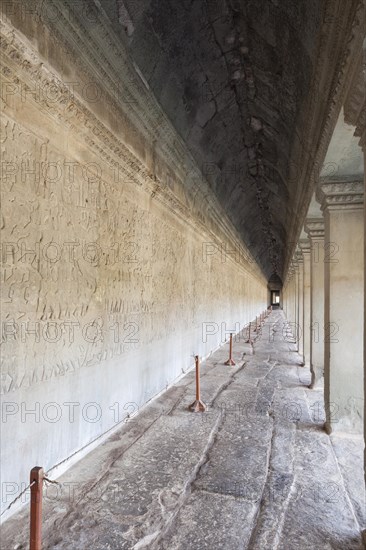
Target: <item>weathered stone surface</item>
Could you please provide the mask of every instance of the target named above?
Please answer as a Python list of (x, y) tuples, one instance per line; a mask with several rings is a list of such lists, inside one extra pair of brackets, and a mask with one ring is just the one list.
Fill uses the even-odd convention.
[[(228, 338), (227, 330), (239, 331), (267, 305), (266, 279), (245, 246), (239, 240), (231, 221), (208, 187), (186, 147), (149, 90), (144, 86), (120, 40), (116, 37), (101, 9), (88, 18), (84, 3), (30, 1), (24, 18), (23, 4), (17, 1), (1, 4), (2, 84), (1, 106), (2, 178), (1, 192), (2, 212), (2, 349), (3, 439), (2, 480), (19, 489), (28, 482), (30, 467), (40, 463), (47, 471), (61, 463), (64, 469), (79, 450), (87, 447), (176, 381), (194, 365), (194, 355), (207, 356)], [(5, 510), (16, 494), (4, 497), (0, 509)], [(244, 348), (234, 358), (241, 364)], [(234, 249), (237, 255), (225, 254)]]
[[(307, 390), (310, 346), (308, 302), (310, 244), (302, 241), (302, 269), (293, 250), (342, 104), (364, 146), (364, 83), (361, 77), (366, 2), (330, 0), (221, 2), (156, 0), (88, 2), (30, 0), (1, 2), (1, 183), (2, 379), (2, 480), (6, 491), (0, 507), (7, 517), (9, 506), (27, 483), (30, 468), (37, 463), (56, 476), (137, 412), (141, 413), (79, 466), (77, 506), (71, 497), (46, 495), (45, 531), (50, 544), (72, 546), (75, 540), (60, 540), (65, 524), (79, 545), (157, 547), (186, 504), (191, 491), (207, 495), (211, 489), (199, 489), (201, 481), (228, 484), (225, 499), (234, 496), (226, 465), (243, 481), (239, 462), (247, 465), (247, 488), (253, 483), (257, 509), (247, 508), (257, 521), (251, 530), (242, 528), (250, 546), (281, 546), (288, 514), (301, 512), (294, 494), (297, 476), (308, 486), (305, 465), (315, 480), (317, 459), (323, 464), (322, 472), (342, 493), (329, 514), (319, 537), (319, 518), (312, 519), (307, 496), (305, 514), (314, 528), (309, 544), (324, 545), (336, 514), (343, 518), (347, 533), (337, 524), (329, 545), (358, 544), (357, 530), (363, 522), (362, 497), (344, 461), (338, 462), (322, 430), (321, 403)], [(362, 326), (363, 181), (322, 182), (327, 236), (342, 245), (338, 265), (326, 265), (326, 314), (342, 318), (341, 331), (348, 343)], [(343, 345), (339, 354), (333, 340), (325, 341), (327, 427), (361, 431), (363, 412), (361, 349)], [(249, 344), (244, 326), (267, 307), (266, 279), (285, 276), (284, 300), (288, 321), (277, 313), (262, 327), (257, 316)], [(186, 426), (187, 407), (194, 395), (193, 355), (208, 358), (202, 368), (202, 395), (208, 406), (200, 427), (194, 416)], [(244, 336), (234, 347), (235, 368), (223, 366), (228, 357), (228, 332)], [(144, 410), (145, 403), (176, 383), (171, 392)], [(103, 536), (86, 530), (104, 517)], [(136, 500), (131, 464), (140, 484), (141, 498)], [(349, 295), (349, 317), (338, 299), (339, 295)], [(298, 322), (305, 324), (303, 343), (295, 336)], [(198, 437), (198, 446), (184, 445), (181, 438)], [(341, 418), (335, 420), (329, 406), (333, 399)], [(98, 489), (105, 488), (106, 501), (100, 507)], [(323, 356), (323, 342), (318, 341), (319, 370)], [(343, 161), (340, 176), (355, 163)], [(272, 494), (281, 490), (281, 499), (272, 503)], [(97, 462), (114, 477), (98, 472)], [(322, 309), (321, 291), (314, 298)], [(342, 444), (333, 447), (342, 458)], [(114, 509), (111, 493), (118, 493)], [(154, 460), (164, 465), (161, 473)]]
[(203, 491), (194, 491), (189, 498), (186, 505), (179, 515), (171, 530), (162, 540), (159, 546), (162, 550), (180, 550), (184, 548), (231, 549), (246, 548), (250, 537), (251, 529), (255, 519), (257, 505), (245, 497), (241, 498), (237, 491), (234, 498), (224, 493), (207, 493)]
[(347, 434), (331, 434), (331, 440), (332, 444), (342, 476), (355, 512), (359, 524), (365, 528), (366, 524), (366, 496), (364, 480), (362, 473), (363, 466), (362, 437), (348, 437)]
[[(253, 385), (252, 370), (263, 368), (263, 360), (258, 358), (266, 347), (259, 341), (249, 363), (233, 369), (221, 364), (222, 350), (212, 355), (209, 363), (202, 365), (208, 401), (212, 404), (206, 414), (191, 414), (185, 407), (188, 397), (193, 398), (192, 373), (187, 374), (188, 385), (182, 382), (148, 406), (111, 438), (60, 477), (60, 494), (50, 493), (45, 497), (44, 547), (49, 549), (90, 548), (101, 550), (156, 548), (162, 549), (201, 548), (250, 549), (277, 548), (289, 550), (322, 548), (362, 550), (361, 531), (365, 525), (363, 492), (357, 486), (362, 478), (362, 441), (356, 438), (341, 439), (327, 436), (317, 414), (319, 408), (307, 397), (316, 394), (298, 379), (296, 366), (271, 366)], [(26, 509), (3, 525), (2, 541), (6, 548), (24, 548), (27, 537), (27, 514)], [(280, 359), (282, 348), (289, 363), (288, 345), (278, 332), (271, 345)], [(282, 313), (273, 313), (270, 319), (282, 320)], [(216, 385), (210, 380), (214, 371), (219, 380)], [(73, 498), (66, 489), (72, 484)], [(266, 407), (259, 407), (265, 397)], [(295, 364), (298, 354), (292, 351)]]

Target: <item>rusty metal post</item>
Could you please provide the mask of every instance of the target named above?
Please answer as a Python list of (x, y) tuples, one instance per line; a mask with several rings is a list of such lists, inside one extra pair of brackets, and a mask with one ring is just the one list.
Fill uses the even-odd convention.
[(232, 333), (230, 333), (229, 355), (229, 359), (225, 362), (225, 366), (226, 365), (234, 366), (235, 364), (234, 360), (232, 358), (232, 351), (233, 347), (232, 338)]
[(257, 316), (256, 315), (255, 324), (254, 332), (257, 332), (258, 328), (257, 320)]
[(42, 546), (42, 509), (43, 487), (44, 472), (42, 467), (33, 467), (30, 473), (31, 496), (30, 511), (30, 550), (41, 550)]
[(199, 356), (197, 355), (195, 356), (196, 378), (196, 400), (188, 407), (191, 412), (203, 412), (207, 409), (206, 408), (205, 404), (201, 401), (200, 396), (200, 367)]

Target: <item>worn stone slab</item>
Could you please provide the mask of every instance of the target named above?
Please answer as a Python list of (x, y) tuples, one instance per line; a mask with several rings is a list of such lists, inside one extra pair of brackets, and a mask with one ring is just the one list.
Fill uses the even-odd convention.
[(162, 417), (129, 449), (111, 465), (104, 478), (87, 493), (81, 513), (77, 508), (62, 524), (62, 540), (56, 542), (60, 532), (57, 528), (52, 535), (54, 548), (63, 549), (73, 547), (82, 549), (89, 526), (98, 524), (97, 532), (91, 534), (91, 544), (98, 548), (131, 548), (145, 540), (153, 541), (166, 523), (175, 514), (191, 480), (195, 477), (196, 470), (203, 459), (219, 417), (211, 417), (212, 423), (202, 421), (200, 415), (191, 415), (187, 414), (186, 418), (170, 416)]
[(256, 511), (256, 505), (243, 498), (209, 493), (194, 490), (191, 494), (187, 503), (178, 515), (177, 519), (171, 531), (164, 536), (159, 545), (159, 550), (182, 550), (188, 548), (200, 550), (205, 548), (210, 549), (235, 550), (247, 547)]
[(366, 495), (363, 472), (363, 466), (364, 456), (362, 451), (363, 443), (362, 436), (348, 436), (345, 434), (337, 433), (331, 435), (331, 441), (334, 452), (336, 456), (339, 467), (359, 524), (362, 530), (366, 529)]
[(311, 432), (297, 431), (296, 438), (294, 466), (294, 470), (296, 477), (296, 488), (289, 502), (285, 520), (283, 525), (282, 536), (278, 547), (282, 550), (286, 548), (323, 548), (359, 550), (363, 548), (361, 540), (360, 529), (343, 482), (331, 445), (329, 437), (323, 432), (309, 431)]

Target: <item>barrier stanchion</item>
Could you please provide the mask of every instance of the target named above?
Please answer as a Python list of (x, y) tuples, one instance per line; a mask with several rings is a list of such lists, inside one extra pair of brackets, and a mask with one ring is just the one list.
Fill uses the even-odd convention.
[(254, 332), (257, 332), (258, 328), (257, 317), (256, 315), (255, 321), (255, 325)]
[(206, 408), (205, 404), (201, 401), (200, 394), (200, 367), (199, 356), (197, 355), (195, 356), (196, 378), (196, 400), (188, 407), (191, 412), (203, 412), (207, 409)]
[(44, 472), (42, 467), (33, 467), (30, 473), (30, 488), (31, 492), (30, 513), (30, 550), (41, 550), (42, 544), (42, 506), (43, 488)]
[(233, 348), (232, 341), (232, 333), (230, 333), (230, 340), (229, 355), (229, 359), (225, 362), (225, 366), (226, 365), (234, 366), (235, 364), (234, 360), (232, 358), (232, 346)]

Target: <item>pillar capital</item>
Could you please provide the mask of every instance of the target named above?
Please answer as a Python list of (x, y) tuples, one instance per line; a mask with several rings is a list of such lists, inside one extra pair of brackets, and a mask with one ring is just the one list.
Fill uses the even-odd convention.
[(364, 181), (333, 181), (331, 182), (325, 182), (321, 183), (318, 189), (318, 196), (321, 201), (321, 207), (323, 211), (340, 210), (348, 210), (363, 209), (364, 195)]
[(295, 253), (292, 258), (291, 263), (291, 267), (293, 271), (296, 271), (298, 268), (298, 261), (296, 253)]
[(299, 244), (299, 246), (302, 252), (304, 259), (304, 255), (309, 254), (310, 254), (311, 250), (311, 246), (310, 241), (309, 239), (300, 239)]
[(299, 265), (300, 266), (302, 265), (304, 260), (302, 251), (301, 250), (301, 249), (296, 251), (296, 256), (297, 262)]
[(304, 229), (307, 234), (311, 240), (318, 239), (323, 239), (324, 237), (324, 232), (325, 228), (324, 223), (324, 219), (319, 218), (307, 218), (305, 221)]

